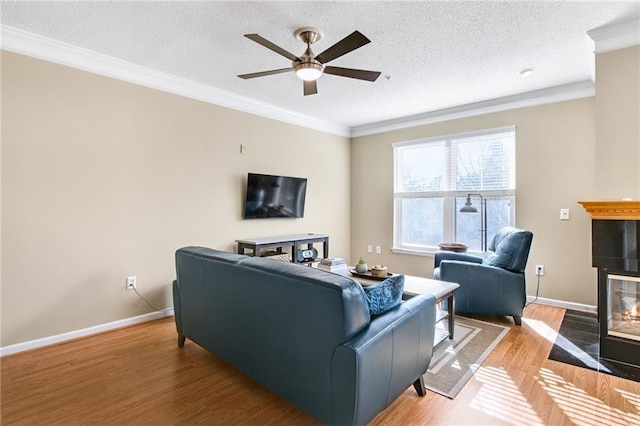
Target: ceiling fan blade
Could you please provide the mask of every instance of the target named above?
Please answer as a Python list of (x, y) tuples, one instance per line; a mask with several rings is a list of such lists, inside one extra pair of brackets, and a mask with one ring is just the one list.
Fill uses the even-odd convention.
[(326, 66), (323, 73), (346, 77), (363, 80), (374, 82), (381, 74), (381, 72), (372, 71), (356, 69), (337, 67), (330, 66)]
[(317, 84), (316, 80), (311, 80), (313, 81), (303, 81), (304, 85), (304, 96), (310, 95), (317, 94)]
[(300, 59), (298, 57), (280, 47), (266, 39), (257, 34), (245, 34), (244, 36), (261, 45), (293, 61)]
[(324, 64), (348, 53), (370, 42), (370, 40), (358, 31), (354, 31), (354, 32), (316, 56), (315, 59)]
[(286, 68), (272, 70), (260, 72), (244, 74), (237, 76), (243, 79), (248, 79), (266, 76), (270, 75), (283, 73), (293, 71), (293, 68), (290, 67)]

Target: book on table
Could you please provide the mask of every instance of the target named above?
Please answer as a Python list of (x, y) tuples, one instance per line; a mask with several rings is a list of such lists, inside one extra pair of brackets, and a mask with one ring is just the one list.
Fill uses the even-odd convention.
[(318, 269), (320, 269), (331, 272), (344, 271), (348, 270), (346, 263), (339, 264), (333, 265), (328, 265), (320, 263), (317, 266)]
[(329, 266), (346, 265), (344, 258), (334, 257), (328, 257), (330, 258), (321, 259), (319, 263), (320, 265)]

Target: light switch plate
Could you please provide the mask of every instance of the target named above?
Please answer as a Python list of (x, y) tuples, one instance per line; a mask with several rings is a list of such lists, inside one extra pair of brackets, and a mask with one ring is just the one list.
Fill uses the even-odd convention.
[(563, 209), (565, 208), (561, 209), (560, 210), (560, 220), (570, 220), (570, 213), (569, 209)]

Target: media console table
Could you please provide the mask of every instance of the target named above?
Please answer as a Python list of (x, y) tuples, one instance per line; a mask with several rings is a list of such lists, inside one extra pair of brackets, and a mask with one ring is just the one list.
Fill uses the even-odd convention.
[[(300, 246), (306, 246), (303, 250), (311, 250), (314, 243), (323, 243), (322, 257), (327, 259), (329, 250), (329, 235), (310, 233), (308, 234), (303, 234), (280, 236), (236, 240), (237, 244), (237, 250), (239, 254), (249, 254), (253, 256), (260, 256), (263, 252), (275, 249), (276, 253), (283, 254), (283, 248), (290, 248), (291, 263), (307, 263), (316, 259), (305, 256), (304, 261), (299, 260), (297, 255)], [(250, 253), (244, 251), (249, 249)]]

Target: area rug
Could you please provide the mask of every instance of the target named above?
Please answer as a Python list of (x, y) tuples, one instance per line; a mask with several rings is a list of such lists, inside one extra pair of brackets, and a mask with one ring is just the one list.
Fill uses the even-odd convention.
[[(447, 338), (435, 347), (430, 367), (424, 376), (426, 388), (452, 399), (456, 396), (491, 352), (508, 332), (510, 328), (460, 316), (455, 316), (454, 340), (450, 340)], [(437, 328), (445, 328), (443, 321), (438, 324)]]
[(640, 369), (620, 363), (612, 362), (599, 356), (599, 334), (597, 314), (593, 313), (571, 310), (567, 309), (554, 344), (547, 359), (589, 369), (635, 381), (640, 382)]

